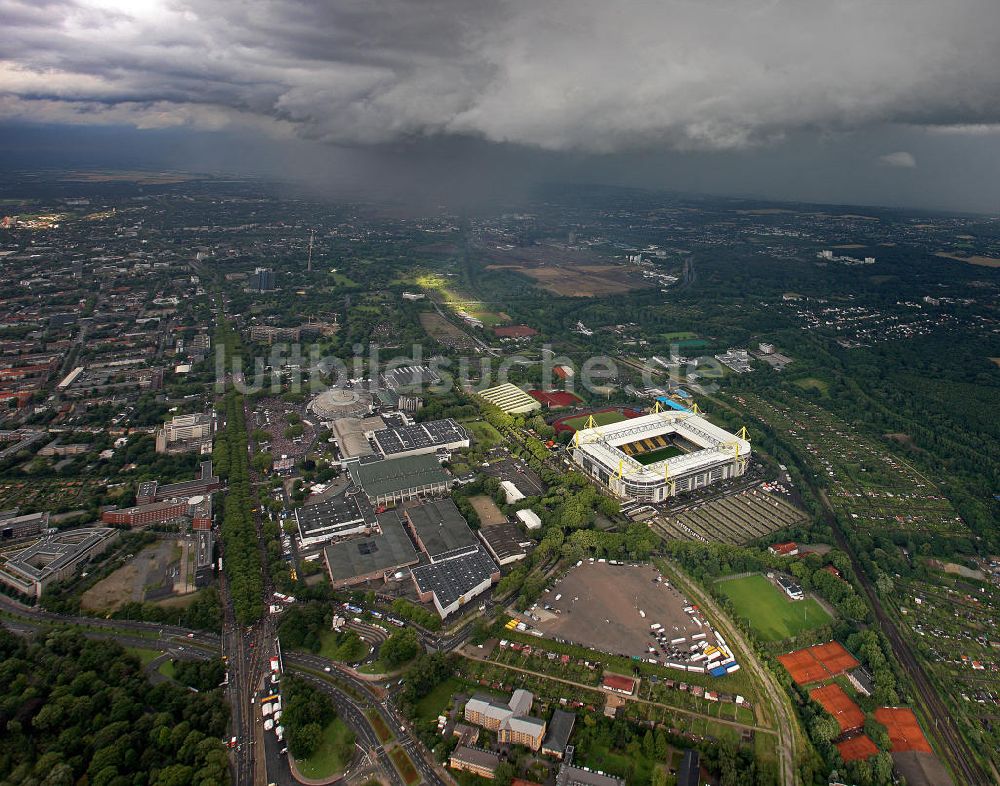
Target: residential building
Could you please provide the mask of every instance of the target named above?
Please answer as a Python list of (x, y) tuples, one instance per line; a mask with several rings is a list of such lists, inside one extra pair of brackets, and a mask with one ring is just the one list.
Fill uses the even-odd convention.
[(449, 761), (449, 766), (454, 769), (473, 773), (481, 777), (492, 780), (495, 776), (496, 770), (499, 764), (499, 757), (494, 753), (478, 748), (461, 745), (452, 752)]

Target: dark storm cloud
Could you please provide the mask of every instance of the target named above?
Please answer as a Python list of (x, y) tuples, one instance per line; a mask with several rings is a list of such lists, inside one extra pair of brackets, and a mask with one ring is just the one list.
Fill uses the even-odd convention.
[(125, 123), (143, 127), (251, 128), (277, 137), (294, 135), (341, 144), (377, 144), (428, 137), (467, 137), (557, 151), (614, 152), (637, 149), (734, 150), (784, 138), (803, 129), (836, 132), (894, 123), (987, 130), (1000, 121), (1000, 4), (993, 0), (657, 0), (609, 3), (604, 0), (504, 0), (500, 2), (371, 0), (197, 0), (0, 0), (0, 117), (46, 122)]

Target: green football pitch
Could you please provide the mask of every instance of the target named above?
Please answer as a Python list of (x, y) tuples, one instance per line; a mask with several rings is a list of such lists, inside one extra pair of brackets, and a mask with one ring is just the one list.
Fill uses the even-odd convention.
[[(610, 411), (608, 412), (598, 412), (593, 415), (595, 425), (602, 426), (620, 422), (626, 420), (625, 416), (616, 411)], [(567, 426), (575, 431), (586, 429), (589, 415), (582, 415), (562, 421), (563, 425)]]
[(737, 614), (747, 619), (762, 639), (769, 641), (780, 641), (828, 623), (831, 619), (830, 615), (812, 598), (795, 601), (789, 599), (762, 574), (728, 580), (718, 583), (719, 587), (732, 603)]
[(645, 466), (660, 461), (680, 455), (684, 453), (681, 449), (672, 445), (670, 445), (659, 449), (635, 455), (633, 457), (636, 461)]

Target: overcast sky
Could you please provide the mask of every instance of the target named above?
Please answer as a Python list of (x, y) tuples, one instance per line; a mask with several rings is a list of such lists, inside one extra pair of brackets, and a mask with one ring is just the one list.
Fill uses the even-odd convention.
[[(405, 171), (413, 187), (422, 179), (459, 188), (486, 188), (485, 177), (525, 183), (538, 176), (814, 200), (873, 202), (1000, 211), (1000, 1), (987, 0), (498, 0), (0, 0), (0, 112), (7, 164), (36, 147), (39, 124), (85, 146), (97, 127), (112, 127), (124, 149), (173, 152), (192, 162), (333, 177), (344, 172), (363, 180)], [(167, 139), (169, 151), (148, 142)]]

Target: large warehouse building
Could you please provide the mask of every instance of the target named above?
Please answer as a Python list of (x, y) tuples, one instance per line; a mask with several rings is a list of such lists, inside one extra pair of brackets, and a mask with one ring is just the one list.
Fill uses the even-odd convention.
[(751, 452), (749, 441), (716, 426), (697, 414), (678, 411), (658, 412), (609, 425), (590, 428), (577, 432), (572, 453), (574, 462), (590, 475), (598, 479), (620, 498), (652, 502), (660, 502), (677, 494), (703, 487), (717, 481), (743, 475), (747, 468)]

